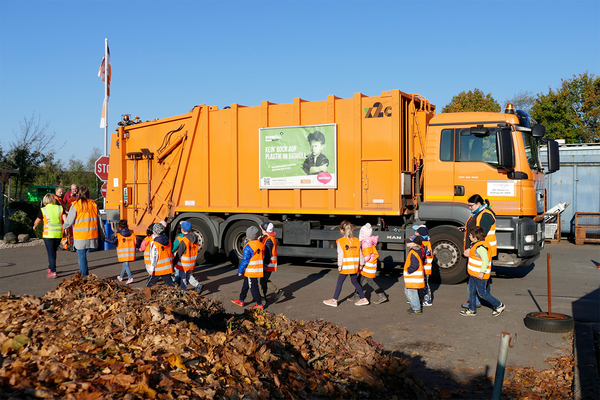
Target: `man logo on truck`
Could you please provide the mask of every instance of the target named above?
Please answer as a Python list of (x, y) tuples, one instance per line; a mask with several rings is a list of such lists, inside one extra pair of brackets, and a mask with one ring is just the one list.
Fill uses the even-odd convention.
[(388, 117), (392, 115), (391, 108), (393, 107), (389, 106), (384, 109), (383, 110), (383, 105), (379, 102), (375, 102), (371, 108), (365, 108), (365, 118), (378, 118), (386, 116)]

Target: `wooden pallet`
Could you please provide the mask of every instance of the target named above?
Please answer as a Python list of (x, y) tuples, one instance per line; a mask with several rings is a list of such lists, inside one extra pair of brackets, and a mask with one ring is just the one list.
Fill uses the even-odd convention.
[(575, 212), (575, 245), (581, 245), (585, 243), (600, 243), (600, 212)]

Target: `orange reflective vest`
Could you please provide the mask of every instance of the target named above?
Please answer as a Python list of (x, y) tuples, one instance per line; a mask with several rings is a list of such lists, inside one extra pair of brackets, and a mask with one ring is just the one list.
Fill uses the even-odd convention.
[(156, 276), (172, 274), (173, 270), (172, 261), (173, 260), (172, 256), (170, 242), (168, 245), (164, 245), (153, 240), (150, 245), (150, 257), (152, 254), (152, 248), (156, 248), (158, 252), (158, 256), (154, 270), (151, 274)]
[(482, 246), (487, 250), (489, 260), (487, 268), (484, 274), (483, 279), (489, 279), (491, 270), (491, 257), (490, 255), (491, 251), (491, 247), (487, 241), (479, 241), (472, 245), (469, 253), (468, 266), (468, 273), (472, 276), (477, 277), (481, 271), (482, 267), (482, 260), (480, 256), (476, 253), (478, 247)]
[(262, 242), (266, 249), (266, 244), (268, 240), (271, 240), (273, 244), (271, 251), (271, 255), (270, 260), (267, 260), (268, 262), (269, 263), (264, 265), (264, 270), (267, 272), (273, 272), (277, 271), (277, 242), (275, 238), (267, 235), (263, 240)]
[(119, 262), (126, 262), (135, 261), (136, 247), (136, 238), (133, 234), (127, 237), (124, 236), (117, 232), (117, 237), (118, 241), (117, 246), (117, 254)]
[(151, 264), (150, 263), (150, 244), (152, 241), (152, 237), (150, 236), (146, 236), (143, 240), (143, 242), (146, 242), (146, 245), (144, 249), (144, 263), (147, 265)]
[[(185, 253), (179, 259), (175, 268), (181, 271), (191, 271), (195, 268), (199, 245), (198, 243), (192, 243), (188, 238), (184, 236), (178, 241), (185, 243), (186, 248)], [(181, 246), (181, 242), (179, 245)]]
[(250, 260), (244, 271), (244, 276), (254, 278), (258, 278), (263, 277), (263, 266), (264, 248), (264, 244), (257, 240), (252, 240), (254, 241), (250, 241), (245, 245), (250, 247), (253, 251), (253, 255)]
[(366, 257), (372, 254), (374, 256), (367, 262), (366, 260), (361, 272), (362, 275), (369, 278), (375, 278), (377, 270), (377, 261), (379, 255), (375, 246), (371, 244), (371, 246), (363, 248), (362, 251), (363, 257), (366, 259)]
[[(423, 260), (415, 249), (410, 249), (407, 256), (406, 260), (404, 264), (404, 274), (405, 287), (409, 289), (417, 289), (424, 288), (424, 277)], [(419, 268), (411, 274), (408, 273), (408, 268), (411, 264), (411, 258), (413, 257), (418, 260), (419, 264)]]
[(429, 255), (425, 255), (424, 265), (424, 269), (425, 275), (431, 275), (432, 271), (433, 255), (432, 246), (430, 240), (423, 240), (423, 247), (426, 247), (429, 251)]
[(58, 239), (62, 238), (62, 231), (61, 217), (63, 208), (59, 205), (52, 204), (48, 204), (41, 209), (43, 217), (43, 238), (49, 238)]
[(94, 201), (88, 199), (84, 204), (82, 200), (77, 200), (72, 205), (76, 211), (76, 217), (73, 226), (73, 236), (74, 240), (89, 240), (98, 238), (98, 210)]
[[(492, 217), (494, 221), (488, 232), (486, 236), (485, 241), (489, 243), (490, 247), (487, 252), (490, 254), (490, 259), (497, 255), (497, 249), (496, 226), (496, 219), (495, 215), (489, 208), (485, 208), (485, 209), (476, 215), (476, 226), (480, 226), (481, 220), (484, 214), (488, 214)], [(469, 240), (467, 233), (470, 229), (466, 229), (464, 237), (465, 250)], [(467, 221), (466, 226), (468, 227), (469, 223), (472, 219), (472, 215)]]
[(359, 239), (354, 237), (350, 238), (343, 237), (337, 240), (336, 242), (338, 246), (340, 246), (343, 252), (343, 259), (342, 270), (339, 272), (342, 274), (356, 274), (358, 271), (360, 263), (360, 243)]

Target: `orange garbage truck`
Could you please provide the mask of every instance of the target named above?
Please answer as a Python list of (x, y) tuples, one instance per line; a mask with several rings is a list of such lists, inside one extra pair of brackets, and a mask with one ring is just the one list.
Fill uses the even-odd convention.
[(136, 235), (144, 235), (149, 224), (166, 219), (173, 238), (178, 223), (184, 219), (191, 222), (200, 244), (198, 260), (206, 260), (222, 251), (235, 263), (241, 256), (247, 227), (269, 220), (274, 223), (279, 243), (279, 257), (335, 258), (340, 221), (349, 220), (358, 228), (369, 222), (373, 227), (373, 234), (379, 236), (378, 253), (384, 263), (402, 263), (405, 257), (404, 239), (413, 233), (413, 224), (424, 224), (429, 228), (434, 254), (434, 277), (443, 283), (457, 283), (467, 278), (466, 259), (463, 255), (463, 234), (456, 228), (463, 226), (469, 215), (467, 200), (473, 193), (489, 199), (497, 216), (498, 255), (494, 265), (525, 266), (536, 260), (544, 244), (544, 213), (547, 208), (544, 174), (539, 154), (541, 142), (549, 144), (548, 173), (558, 169), (558, 145), (544, 137), (545, 129), (522, 111), (445, 113), (436, 115), (435, 106), (422, 96), (394, 90), (370, 97), (357, 92), (352, 98), (341, 98), (331, 95), (322, 101), (306, 101), (296, 97), (290, 104), (277, 104), (266, 101), (251, 107), (236, 104), (220, 109), (216, 106), (198, 105), (186, 114), (143, 122), (125, 116), (112, 136), (110, 146), (110, 164), (104, 217), (109, 220), (127, 219)]

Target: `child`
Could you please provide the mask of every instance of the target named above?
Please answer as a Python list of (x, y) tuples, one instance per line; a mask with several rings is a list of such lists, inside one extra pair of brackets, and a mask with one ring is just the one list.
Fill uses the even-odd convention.
[(328, 306), (337, 307), (337, 302), (344, 282), (347, 276), (350, 275), (351, 282), (361, 298), (354, 304), (358, 306), (368, 305), (369, 301), (366, 299), (363, 291), (357, 280), (357, 273), (362, 260), (362, 256), (360, 252), (360, 242), (358, 238), (354, 238), (352, 234), (353, 230), (352, 224), (347, 221), (343, 221), (339, 227), (342, 237), (336, 241), (337, 245), (338, 259), (338, 269), (339, 273), (336, 289), (333, 298), (328, 300), (324, 300), (323, 303)]
[(490, 304), (493, 308), (492, 316), (498, 316), (505, 310), (505, 305), (490, 294), (487, 290), (487, 282), (490, 276), (491, 268), (490, 260), (491, 258), (490, 253), (491, 245), (485, 241), (486, 235), (485, 231), (481, 226), (472, 227), (469, 238), (473, 243), (470, 249), (468, 262), (469, 284), (469, 308), (459, 313), (464, 316), (476, 316), (476, 301), (475, 299), (477, 295)]
[(421, 306), (419, 298), (418, 290), (424, 288), (424, 280), (423, 261), (420, 254), (423, 243), (423, 239), (419, 236), (414, 236), (414, 238), (406, 238), (406, 245), (409, 249), (404, 266), (405, 293), (411, 308), (407, 309), (409, 314), (420, 315), (422, 314)]
[[(359, 285), (362, 287), (365, 281), (374, 290), (378, 297), (377, 299), (372, 301), (373, 304), (380, 304), (388, 300), (386, 295), (383, 290), (372, 280), (376, 277), (378, 254), (376, 247), (378, 240), (378, 236), (372, 236), (372, 228), (369, 222), (360, 228), (359, 239), (361, 243), (361, 252), (364, 259), (364, 265), (363, 265), (358, 278)], [(355, 301), (359, 299), (359, 295), (356, 291), (353, 300)]]
[(149, 251), (149, 245), (153, 238), (152, 236), (153, 234), (153, 225), (155, 224), (150, 224), (147, 229), (146, 234), (146, 236), (142, 241), (139, 247), (139, 251), (143, 252), (144, 256), (144, 263), (147, 269), (150, 262)]
[(239, 299), (232, 299), (231, 302), (242, 307), (245, 305), (245, 299), (249, 288), (253, 299), (256, 303), (251, 309), (265, 309), (262, 303), (258, 285), (259, 278), (263, 277), (263, 261), (264, 245), (258, 240), (258, 230), (255, 226), (251, 226), (245, 231), (248, 241), (243, 250), (243, 257), (238, 269), (238, 276), (244, 275), (245, 277)]
[(136, 245), (136, 238), (129, 229), (128, 226), (127, 220), (121, 219), (117, 225), (118, 231), (114, 238), (104, 240), (110, 244), (117, 245), (117, 251), (118, 261), (123, 263), (121, 274), (116, 277), (121, 282), (126, 272), (128, 277), (127, 284), (133, 283), (133, 277), (129, 266), (129, 262), (135, 261)]
[(198, 250), (198, 239), (196, 235), (191, 232), (192, 227), (191, 223), (187, 221), (183, 221), (181, 224), (181, 230), (183, 235), (179, 241), (178, 248), (173, 260), (173, 264), (176, 266), (176, 270), (179, 271), (181, 289), (186, 290), (187, 288), (186, 284), (189, 280), (195, 267)]
[(274, 227), (272, 223), (268, 221), (266, 221), (261, 224), (262, 237), (258, 239), (265, 245), (263, 264), (263, 277), (260, 278), (260, 284), (263, 296), (266, 303), (267, 290), (270, 289), (276, 294), (273, 303), (275, 303), (280, 300), (284, 293), (283, 290), (280, 290), (269, 280), (272, 273), (277, 271), (277, 241), (275, 237)]
[(148, 272), (150, 275), (145, 287), (151, 287), (157, 283), (159, 277), (162, 277), (164, 284), (173, 288), (174, 285), (170, 275), (173, 271), (172, 260), (171, 245), (165, 234), (165, 226), (161, 223), (155, 223), (153, 226), (153, 239), (149, 245), (149, 262), (146, 266)]
[(312, 153), (308, 155), (303, 163), (302, 168), (306, 174), (311, 175), (319, 174), (321, 172), (327, 172), (329, 161), (325, 155), (321, 154), (325, 147), (325, 138), (322, 132), (316, 131), (308, 135), (307, 139), (311, 148)]
[(422, 306), (432, 306), (432, 295), (430, 287), (428, 281), (430, 276), (432, 272), (433, 254), (431, 243), (429, 236), (428, 229), (425, 225), (414, 225), (412, 227), (415, 231), (415, 235), (421, 236), (422, 240), (424, 256), (424, 278), (423, 299)]

